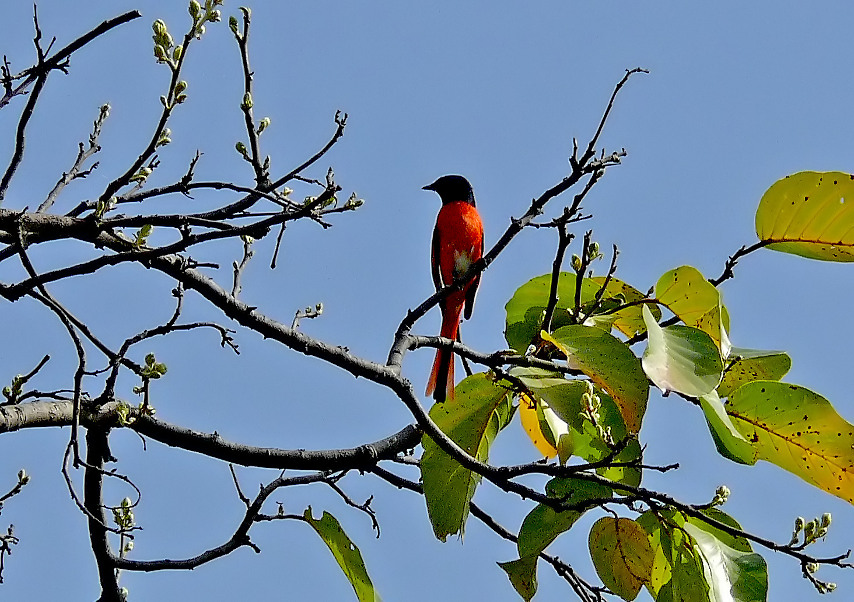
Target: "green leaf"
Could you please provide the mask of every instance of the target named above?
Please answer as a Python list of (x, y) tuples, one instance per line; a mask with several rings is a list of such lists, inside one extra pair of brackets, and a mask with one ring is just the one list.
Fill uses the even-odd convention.
[(689, 520), (683, 527), (691, 537), (702, 559), (705, 578), (710, 587), (709, 598), (712, 602), (766, 602), (768, 583), (767, 566), (762, 556), (756, 553), (734, 549), (705, 528), (705, 522)]
[[(541, 330), (544, 311), (548, 302), (551, 283), (551, 274), (546, 274), (532, 279), (520, 287), (506, 305), (506, 320), (505, 337), (510, 347), (522, 355), (527, 348), (538, 336)], [(552, 328), (557, 328), (573, 323), (569, 311), (575, 307), (576, 274), (567, 272), (561, 272), (558, 281), (558, 300), (552, 321)], [(593, 300), (599, 287), (588, 279), (582, 280), (581, 299), (582, 304)]]
[[(646, 331), (646, 327), (642, 316), (641, 305), (634, 305), (615, 311), (610, 315), (614, 316), (613, 326), (629, 338)], [(639, 301), (646, 298), (645, 294), (618, 279), (612, 277), (608, 282), (602, 299), (604, 307), (611, 299), (620, 301), (620, 305)], [(589, 278), (594, 283), (600, 287), (605, 283), (606, 277), (602, 276)], [(656, 320), (660, 319), (661, 313), (658, 307), (654, 305), (650, 308)]]
[(674, 391), (693, 397), (699, 397), (713, 391), (721, 381), (723, 365), (718, 347), (708, 334), (696, 328), (678, 325), (661, 328), (645, 305), (643, 311), (649, 335), (647, 347), (643, 354), (642, 365), (645, 372), (652, 382), (663, 391)]
[(634, 600), (643, 584), (650, 580), (654, 555), (646, 533), (642, 526), (628, 518), (602, 517), (591, 528), (589, 536), (589, 549), (594, 566), (603, 584), (620, 597), (628, 601)]
[(368, 575), (359, 549), (344, 532), (336, 518), (328, 512), (324, 511), (322, 518), (318, 520), (313, 518), (310, 505), (305, 511), (303, 516), (307, 523), (311, 525), (324, 542), (329, 548), (345, 575), (350, 582), (360, 602), (373, 602), (381, 600)]
[(568, 506), (579, 506), (579, 509), (557, 510), (548, 505), (538, 504), (524, 519), (518, 535), (517, 546), (521, 558), (538, 555), (560, 534), (569, 530), (588, 508), (583, 506), (585, 501), (610, 499), (613, 491), (607, 486), (581, 479), (563, 478), (556, 478), (549, 481), (546, 487), (546, 492), (549, 497), (561, 500)]
[(760, 201), (755, 218), (757, 236), (762, 241), (768, 243), (768, 248), (813, 259), (842, 262), (854, 262), (854, 175), (841, 172), (814, 172), (806, 171), (793, 174), (774, 183), (766, 192)]
[(611, 396), (619, 407), (625, 423), (630, 433), (635, 434), (639, 431), (646, 408), (649, 392), (649, 384), (640, 361), (624, 343), (608, 333), (598, 329), (579, 325), (573, 325), (556, 329), (552, 336), (542, 332), (542, 337), (556, 345), (565, 356), (569, 367), (580, 370)]
[(662, 275), (655, 287), (657, 300), (669, 308), (685, 325), (697, 328), (710, 335), (720, 350), (723, 357), (728, 357), (731, 348), (725, 326), (724, 311), (719, 291), (693, 266), (681, 266)]
[[(587, 390), (587, 382), (574, 379), (568, 379), (557, 373), (533, 368), (514, 367), (508, 372), (520, 381), (537, 400), (533, 403), (524, 397), (520, 402), (520, 415), (525, 429), (536, 446), (545, 455), (551, 457), (560, 451), (556, 448), (560, 443), (561, 460), (565, 461), (564, 454), (571, 453), (589, 462), (597, 462), (612, 455), (614, 450), (603, 438), (599, 430), (588, 420), (582, 418), (582, 396)], [(614, 401), (606, 392), (597, 388), (593, 390), (600, 400), (599, 418), (598, 423), (602, 429), (609, 432), (612, 440), (624, 448), (612, 458), (614, 462), (628, 463), (641, 460), (641, 446), (633, 435), (628, 442), (622, 443), (629, 436), (620, 410)], [(641, 483), (641, 470), (629, 465), (617, 467), (602, 466), (596, 470), (599, 474), (613, 481), (636, 486)]]
[(825, 398), (803, 387), (774, 381), (755, 381), (742, 386), (730, 396), (726, 409), (736, 427), (757, 450), (758, 458), (776, 464), (829, 493), (854, 503), (854, 426), (842, 418)]
[(709, 593), (709, 586), (705, 578), (702, 559), (693, 546), (693, 542), (684, 530), (685, 518), (682, 514), (666, 508), (655, 512), (647, 511), (635, 521), (642, 526), (646, 532), (653, 552), (653, 558), (649, 581), (645, 583), (657, 602), (710, 602)]
[[(488, 460), (489, 449), (496, 435), (507, 423), (512, 415), (511, 396), (506, 389), (497, 385), (483, 372), (466, 378), (457, 386), (455, 399), (451, 402), (435, 404), (429, 414), (439, 428), (470, 455), (483, 462)], [(424, 435), (422, 442), (424, 450), (421, 460), (421, 476), (428, 512), (436, 537), (444, 542), (448, 535), (459, 533), (462, 537), (469, 510), (469, 504), (480, 481), (480, 476), (465, 468), (439, 448), (428, 436)]]
[(791, 359), (785, 352), (732, 348), (722, 381), (717, 390), (720, 397), (726, 397), (745, 383), (757, 380), (779, 380), (791, 369)]
[(700, 397), (700, 403), (717, 449), (722, 456), (739, 463), (751, 465), (755, 464), (758, 456), (757, 450), (739, 431), (736, 427), (716, 392), (712, 392)]
[(497, 563), (507, 574), (513, 586), (519, 595), (527, 602), (533, 598), (537, 590), (536, 565), (538, 557), (533, 555), (506, 562), (499, 562)]

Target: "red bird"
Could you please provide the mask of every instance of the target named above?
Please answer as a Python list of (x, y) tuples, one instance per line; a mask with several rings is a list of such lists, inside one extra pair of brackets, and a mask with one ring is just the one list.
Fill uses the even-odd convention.
[[(457, 175), (445, 175), (423, 189), (438, 192), (442, 202), (433, 233), (431, 259), (433, 281), (437, 291), (461, 278), (473, 264), (482, 258), (484, 247), (482, 222), (475, 205), (475, 200), (472, 187), (464, 177)], [(457, 340), (461, 315), (465, 306), (465, 319), (470, 319), (480, 278), (479, 274), (466, 282), (462, 289), (453, 292), (440, 302), (442, 317), (440, 336), (453, 340)], [(432, 394), (436, 402), (443, 402), (447, 396), (454, 398), (454, 355), (449, 348), (439, 348), (437, 352), (425, 394)]]

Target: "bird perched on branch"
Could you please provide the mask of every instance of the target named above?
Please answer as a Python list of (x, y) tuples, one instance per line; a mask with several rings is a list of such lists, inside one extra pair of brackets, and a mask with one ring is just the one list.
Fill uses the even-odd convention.
[[(482, 258), (484, 249), (482, 221), (476, 208), (473, 190), (469, 182), (461, 175), (445, 175), (422, 189), (434, 191), (440, 196), (442, 203), (433, 233), (431, 253), (432, 277), (437, 291), (458, 281), (474, 263)], [(452, 292), (440, 302), (442, 321), (440, 336), (457, 341), (461, 316), (465, 308), (465, 319), (470, 319), (480, 278), (479, 273), (463, 284), (461, 289)], [(454, 356), (451, 349), (444, 347), (437, 350), (426, 393), (441, 403), (448, 397), (453, 398), (454, 390)]]

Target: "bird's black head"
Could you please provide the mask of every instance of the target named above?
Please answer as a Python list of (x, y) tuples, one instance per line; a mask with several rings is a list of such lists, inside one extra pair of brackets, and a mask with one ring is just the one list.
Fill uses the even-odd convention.
[(426, 190), (432, 190), (439, 194), (443, 204), (459, 201), (465, 201), (474, 206), (475, 202), (472, 186), (467, 179), (459, 175), (445, 175), (428, 185), (422, 188)]

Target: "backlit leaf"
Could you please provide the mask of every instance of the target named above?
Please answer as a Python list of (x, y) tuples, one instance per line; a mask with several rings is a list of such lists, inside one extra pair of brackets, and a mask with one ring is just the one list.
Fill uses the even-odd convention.
[(591, 528), (589, 536), (589, 549), (594, 566), (603, 584), (620, 597), (628, 601), (634, 600), (643, 584), (650, 580), (654, 555), (645, 530), (636, 522), (627, 518), (602, 517)]
[(731, 348), (726, 330), (721, 297), (720, 292), (693, 266), (681, 266), (662, 275), (655, 287), (656, 299), (666, 306), (688, 326), (697, 328), (710, 335), (718, 346), (723, 357), (727, 357)]
[(506, 573), (517, 593), (527, 602), (533, 598), (537, 590), (536, 565), (538, 559), (537, 555), (523, 557), (512, 561), (497, 563)]
[[(569, 530), (572, 526), (589, 508), (583, 508), (568, 510), (557, 510), (548, 505), (538, 504), (525, 518), (519, 531), (517, 545), (520, 557), (536, 555), (543, 551), (557, 537), (562, 533)], [(546, 491), (549, 497), (562, 500), (568, 506), (579, 505), (586, 501), (599, 500), (606, 500), (612, 497), (612, 490), (606, 486), (581, 479), (555, 478), (547, 484)]]
[(769, 243), (768, 248), (809, 258), (829, 261), (848, 262), (854, 261), (854, 175), (841, 172), (817, 172), (805, 171), (790, 175), (774, 183), (765, 193), (759, 203), (755, 221), (757, 234), (760, 240)]
[(329, 513), (325, 511), (320, 519), (313, 519), (311, 506), (305, 510), (303, 517), (314, 529), (329, 548), (343, 572), (351, 584), (360, 602), (378, 602), (380, 598), (374, 587), (368, 574), (359, 549), (350, 539), (343, 530), (335, 517)]
[(572, 325), (555, 330), (553, 334), (542, 333), (542, 337), (556, 345), (566, 357), (568, 366), (580, 370), (613, 398), (620, 410), (629, 432), (633, 435), (639, 431), (646, 408), (649, 391), (649, 384), (640, 361), (625, 344), (607, 332), (594, 328), (577, 325)]
[(720, 397), (726, 397), (745, 383), (757, 380), (779, 380), (791, 369), (791, 358), (784, 352), (732, 348), (730, 356), (727, 361), (722, 381), (717, 390)]
[(754, 381), (741, 387), (730, 396), (726, 409), (736, 427), (757, 450), (758, 458), (774, 463), (818, 487), (854, 504), (854, 427), (840, 416), (825, 398), (803, 387), (774, 381)]
[[(546, 274), (532, 279), (520, 287), (506, 305), (506, 320), (505, 337), (510, 347), (519, 353), (523, 353), (540, 332), (544, 313), (548, 302), (551, 283), (551, 274)], [(552, 320), (552, 328), (557, 328), (573, 323), (569, 311), (575, 307), (576, 273), (561, 272), (558, 281), (558, 302)], [(589, 279), (583, 279), (581, 290), (581, 303), (585, 303), (593, 299), (598, 289), (597, 285)]]
[[(466, 378), (457, 386), (455, 399), (451, 402), (436, 403), (430, 411), (430, 416), (442, 431), (473, 457), (484, 462), (488, 461), (489, 449), (496, 435), (506, 424), (512, 414), (511, 396), (506, 389), (495, 384), (483, 372)], [(479, 475), (465, 468), (449, 456), (425, 434), (422, 439), (424, 450), (421, 460), (422, 481), (428, 512), (436, 537), (444, 542), (448, 535), (458, 533), (462, 536), (469, 511), (469, 505), (480, 479)]]
[[(631, 337), (646, 330), (643, 319), (640, 305), (634, 305), (613, 312), (614, 319), (613, 326), (627, 336)], [(633, 287), (618, 279), (612, 277), (608, 282), (603, 297), (604, 302), (610, 299), (622, 300), (621, 304), (636, 302), (647, 296)], [(604, 284), (606, 277), (602, 276), (596, 276), (589, 279), (600, 287)], [(660, 310), (657, 306), (652, 305), (651, 310), (656, 319), (660, 319), (661, 315)]]

